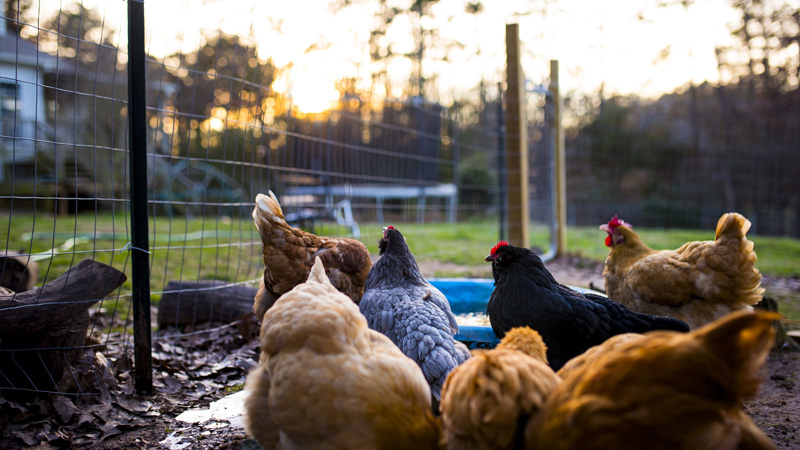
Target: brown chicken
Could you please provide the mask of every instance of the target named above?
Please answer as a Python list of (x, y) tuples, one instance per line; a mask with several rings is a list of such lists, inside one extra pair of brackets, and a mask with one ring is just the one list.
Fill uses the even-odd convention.
[(563, 379), (567, 378), (571, 373), (584, 370), (585, 367), (592, 364), (603, 355), (629, 342), (642, 338), (643, 334), (633, 333), (624, 333), (612, 337), (608, 339), (601, 344), (592, 347), (588, 349), (583, 353), (571, 359), (557, 371), (557, 375)]
[(547, 364), (545, 345), (540, 335), (529, 327), (521, 327), (509, 330), (494, 350), (476, 350), (471, 358), (451, 371), (444, 385), (442, 394), (441, 409), (447, 446), (449, 450), (462, 449), (510, 449), (521, 448), (523, 441), (523, 433), (526, 424), (543, 406), (549, 393), (562, 381)]
[(254, 310), (259, 321), (274, 302), (279, 297), (307, 279), (315, 258), (320, 257), (323, 261), (327, 275), (334, 286), (349, 297), (357, 304), (363, 295), (365, 282), (372, 264), (367, 247), (361, 242), (355, 239), (322, 237), (292, 227), (285, 221), (283, 212), (275, 195), (269, 190), (269, 196), (260, 193), (255, 198), (256, 206), (252, 214), (256, 228), (260, 231), (265, 268), (261, 287), (255, 297)]
[(325, 275), (322, 260), (317, 257), (308, 280), (279, 298), (264, 316), (261, 328), (261, 359), (258, 367), (248, 375), (246, 386), (250, 394), (245, 402), (245, 427), (263, 449), (288, 448), (325, 449), (430, 449), (439, 447), (441, 440), (441, 424), (432, 412), (430, 388), (418, 365), (406, 356), (385, 336), (368, 328), (366, 320), (352, 300), (336, 290)]
[(736, 312), (689, 333), (655, 331), (621, 344), (567, 375), (549, 398), (542, 414), (525, 429), (527, 449), (646, 449), (650, 450), (697, 449), (731, 450), (736, 449), (775, 449), (774, 445), (740, 409), (743, 400), (755, 394), (760, 384), (759, 373), (773, 344), (774, 334), (773, 322), (781, 317), (776, 312)]
[(608, 233), (605, 244), (611, 248), (603, 272), (606, 290), (609, 297), (633, 310), (649, 314), (669, 316), (683, 320), (693, 329), (708, 323), (733, 311), (742, 310), (752, 311), (752, 306), (760, 301), (764, 290), (760, 287), (761, 273), (753, 266), (757, 258), (753, 249), (754, 243), (745, 237), (751, 223), (739, 213), (726, 213), (720, 219), (717, 226), (715, 240), (689, 242), (675, 250), (656, 251), (646, 246), (627, 223), (614, 217), (608, 224), (600, 227)]

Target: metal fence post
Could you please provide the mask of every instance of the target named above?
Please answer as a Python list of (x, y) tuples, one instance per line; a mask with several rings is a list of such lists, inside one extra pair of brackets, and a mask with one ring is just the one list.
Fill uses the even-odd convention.
[(132, 252), (131, 257), (134, 341), (134, 382), (137, 393), (141, 395), (151, 395), (153, 391), (152, 378), (150, 294), (147, 190), (146, 106), (145, 49), (143, 0), (128, 0), (128, 110), (129, 132), (130, 184)]

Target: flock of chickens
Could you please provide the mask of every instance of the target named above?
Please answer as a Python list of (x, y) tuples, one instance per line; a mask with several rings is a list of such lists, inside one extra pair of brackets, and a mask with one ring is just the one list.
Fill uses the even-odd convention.
[(743, 400), (758, 391), (760, 371), (773, 344), (776, 313), (752, 311), (763, 292), (752, 243), (745, 236), (751, 223), (736, 212), (720, 218), (714, 241), (690, 242), (673, 251), (655, 251), (644, 245), (629, 224), (615, 218), (604, 226), (610, 251), (604, 271), (608, 297), (579, 293), (558, 283), (533, 251), (499, 242), (484, 260), (491, 263), (495, 286), (486, 310), (493, 330), (501, 340), (495, 349), (470, 351), (453, 337), (459, 328), (446, 297), (423, 277), (403, 235), (393, 226), (385, 227), (374, 266), (366, 247), (357, 240), (319, 237), (288, 225), (275, 195), (257, 195), (253, 218), (262, 239), (265, 272), (254, 308), (262, 322), (260, 364), (248, 377), (245, 427), (264, 449), (726, 449), (772, 449), (776, 447), (741, 410)]

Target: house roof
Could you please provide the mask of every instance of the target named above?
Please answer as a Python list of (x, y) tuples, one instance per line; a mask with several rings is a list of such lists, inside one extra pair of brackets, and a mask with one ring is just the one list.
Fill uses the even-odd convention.
[(0, 40), (0, 63), (18, 64), (23, 66), (38, 67), (44, 70), (52, 70), (56, 65), (56, 57), (43, 52), (40, 52), (34, 44), (12, 33), (7, 32)]

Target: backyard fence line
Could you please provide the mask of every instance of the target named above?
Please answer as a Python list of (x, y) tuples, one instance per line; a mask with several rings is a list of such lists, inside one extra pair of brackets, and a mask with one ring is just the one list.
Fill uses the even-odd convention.
[[(197, 49), (217, 71), (168, 59), (162, 60), (143, 54), (142, 0), (127, 4), (128, 48), (120, 49), (118, 40), (32, 26), (57, 41), (52, 55), (38, 50), (39, 36), (30, 50), (55, 60), (51, 73), (36, 65), (38, 79), (0, 78), (35, 90), (35, 98), (46, 100), (46, 108), (37, 107), (40, 130), (28, 134), (2, 129), (3, 144), (17, 148), (9, 161), (0, 152), (0, 172), (10, 175), (8, 188), (0, 190), (0, 202), (8, 203), (7, 249), (20, 249), (16, 257), (39, 265), (39, 283), (45, 285), (87, 259), (101, 261), (128, 274), (131, 280), (111, 294), (72, 301), (74, 307), (87, 306), (89, 336), (110, 346), (105, 352), (132, 351), (134, 388), (145, 396), (152, 391), (153, 377), (163, 377), (156, 344), (185, 336), (207, 336), (222, 328), (240, 308), (217, 294), (259, 283), (263, 269), (260, 238), (251, 220), (254, 194), (274, 190), (292, 224), (321, 235), (356, 236), (361, 222), (377, 228), (388, 222), (413, 225), (471, 220), (486, 222), (487, 243), (499, 237), (506, 230), (508, 211), (520, 208), (504, 203), (505, 183), (502, 84), (482, 95), (479, 105), (445, 107), (421, 96), (404, 100), (386, 99), (376, 107), (366, 95), (343, 94), (338, 107), (317, 115), (303, 113), (293, 105), (285, 109), (259, 61), (254, 74), (220, 68), (219, 62), (228, 57), (228, 68), (248, 66), (236, 57), (254, 51), (241, 37), (209, 29), (204, 36), (213, 44)], [(102, 347), (88, 341), (0, 349), (11, 363), (0, 360), (0, 389), (62, 394), (59, 377), (81, 376), (49, 369), (39, 374), (13, 360), (26, 353), (34, 360), (55, 356), (68, 362), (75, 351), (100, 351)], [(151, 315), (166, 303), (182, 310), (173, 321), (150, 326)], [(547, 181), (547, 158), (531, 157), (528, 169), (542, 165), (528, 180)], [(540, 198), (538, 207), (531, 206), (531, 220), (541, 225), (552, 215)], [(59, 302), (49, 301), (0, 309), (0, 313), (54, 307)], [(212, 298), (207, 324), (193, 321), (201, 301)], [(79, 25), (93, 16), (89, 10), (71, 12), (65, 7), (56, 17), (74, 17)], [(546, 136), (540, 116), (527, 121), (524, 132)], [(525, 150), (533, 155), (549, 151), (548, 145), (533, 139)], [(423, 257), (447, 259), (450, 248), (429, 250)]]

